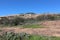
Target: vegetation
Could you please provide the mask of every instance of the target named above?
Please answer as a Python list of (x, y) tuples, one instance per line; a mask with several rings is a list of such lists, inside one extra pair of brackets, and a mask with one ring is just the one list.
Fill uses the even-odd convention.
[[(47, 20), (60, 20), (60, 14), (46, 14), (48, 15), (44, 14), (42, 15), (40, 15), (35, 18), (26, 18), (26, 19), (22, 17), (18, 16), (20, 17), (17, 16), (12, 19), (10, 19), (6, 17), (2, 17), (2, 19), (0, 19), (0, 25), (2, 25), (7, 26), (5, 25), (12, 26), (23, 25), (27, 23), (27, 24), (31, 24), (37, 22)], [(27, 14), (36, 15), (36, 14), (31, 12), (29, 13), (25, 13)], [(23, 14), (23, 16), (24, 16), (24, 15)], [(36, 26), (36, 25), (35, 24), (35, 26)]]
[(16, 17), (12, 19), (9, 19), (5, 17), (6, 18), (2, 18), (0, 21), (0, 24), (6, 26), (7, 25), (11, 26), (22, 25), (23, 24), (25, 19), (24, 19), (20, 17)]
[[(21, 27), (20, 26), (23, 28), (44, 28), (44, 26), (37, 23), (39, 22), (47, 20), (60, 20), (60, 14), (54, 14), (50, 15), (50, 14), (47, 15), (43, 14), (45, 15), (40, 15), (35, 18), (27, 18), (19, 17), (17, 16), (12, 19), (10, 19), (6, 17), (2, 17), (0, 20), (0, 26), (4, 25), (2, 26), (6, 27), (5, 26), (13, 27), (11, 26), (15, 27), (19, 27), (17, 26)], [(19, 33), (9, 32), (5, 32), (1, 34), (0, 35), (0, 40), (60, 40), (60, 37), (48, 36), (39, 35), (35, 35), (24, 33)], [(27, 14), (36, 15), (35, 13), (25, 13)], [(20, 16), (25, 16), (23, 14)], [(0, 29), (0, 31), (1, 31), (1, 30)]]
[(30, 37), (30, 35), (25, 33), (16, 33), (10, 32), (6, 32), (1, 35), (0, 36), (0, 40), (28, 40)]
[(26, 24), (28, 25), (23, 25), (23, 28), (44, 28), (44, 26), (37, 24)]
[(42, 21), (45, 20), (57, 20), (58, 17), (57, 17), (53, 15), (40, 15), (42, 16), (38, 16), (37, 19), (38, 20)]
[(46, 20), (60, 20), (60, 14), (46, 14), (48, 15), (44, 14), (43, 15), (37, 16), (37, 20), (41, 21)]
[(49, 36), (37, 35), (32, 35), (30, 39), (31, 40), (60, 40), (60, 37)]
[(16, 33), (10, 32), (6, 32), (1, 35), (0, 36), (0, 40), (60, 40), (60, 37), (49, 36), (37, 35), (32, 35), (25, 33)]
[(9, 23), (11, 26), (22, 25), (24, 23), (24, 19), (19, 17), (18, 17), (14, 18), (14, 19), (9, 21)]

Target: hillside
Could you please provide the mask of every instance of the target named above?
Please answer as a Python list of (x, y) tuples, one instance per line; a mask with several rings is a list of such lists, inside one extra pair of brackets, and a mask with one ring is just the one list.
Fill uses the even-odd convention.
[(1, 18), (2, 18), (6, 17), (10, 19), (16, 17), (28, 18), (34, 18), (40, 15), (36, 14), (17, 14), (19, 15), (14, 15), (4, 16), (0, 17)]
[(16, 15), (8, 16), (0, 17), (0, 30), (1, 32), (0, 33), (7, 32), (12, 32), (10, 31), (17, 33), (25, 32), (26, 33), (39, 35), (52, 36), (60, 36), (60, 30), (59, 32), (60, 28), (60, 14), (18, 14), (20, 15)]
[(60, 14), (47, 14), (49, 13), (45, 14), (39, 14), (31, 13), (27, 13), (25, 14), (19, 14), (6, 16), (0, 16), (0, 20), (1, 18), (5, 18), (5, 17), (9, 19), (11, 19), (15, 17), (19, 17), (26, 18), (35, 18), (39, 16), (45, 16), (43, 17), (48, 16), (46, 17), (50, 16), (54, 16), (59, 17), (60, 15)]
[(12, 25), (10, 26), (15, 25), (22, 25), (28, 23), (26, 24), (30, 23), (34, 23), (42, 21), (46, 21), (44, 20), (49, 21), (50, 20), (51, 21), (56, 20), (60, 20), (60, 14), (39, 14), (31, 13), (27, 13), (25, 14), (21, 14), (8, 16), (4, 16), (0, 17), (0, 25)]
[(60, 37), (60, 20), (56, 20), (58, 21), (45, 21), (39, 24), (46, 26), (43, 28), (22, 28), (15, 26), (17, 27), (12, 26), (14, 27), (6, 27), (0, 28), (1, 32), (0, 33), (7, 32), (12, 32), (19, 33), (24, 32), (30, 34), (40, 35), (51, 36), (55, 36)]

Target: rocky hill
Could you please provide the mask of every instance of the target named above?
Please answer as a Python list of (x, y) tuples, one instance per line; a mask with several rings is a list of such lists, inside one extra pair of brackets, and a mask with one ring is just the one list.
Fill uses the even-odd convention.
[(39, 16), (45, 16), (43, 17), (48, 16), (55, 16), (59, 17), (60, 15), (60, 14), (37, 14), (27, 13), (25, 14), (20, 14), (14, 15), (4, 16), (0, 17), (0, 19), (3, 18), (5, 18), (12, 19), (16, 17), (27, 18), (35, 18)]
[(40, 21), (44, 21), (45, 19), (45, 21), (50, 20), (60, 20), (60, 14), (37, 14), (31, 13), (27, 13), (25, 14), (20, 14), (16, 15), (6, 16), (0, 17), (0, 24), (9, 25), (18, 25), (28, 23), (32, 23)]
[(0, 19), (3, 18), (13, 19), (13, 18), (17, 17), (28, 18), (35, 18), (40, 15), (36, 14), (17, 14), (19, 15), (15, 15), (5, 16), (0, 17)]

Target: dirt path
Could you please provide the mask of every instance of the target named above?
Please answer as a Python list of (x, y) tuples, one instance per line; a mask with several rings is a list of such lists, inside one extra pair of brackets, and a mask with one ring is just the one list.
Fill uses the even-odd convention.
[(2, 32), (11, 31), (17, 33), (23, 32), (27, 33), (32, 34), (44, 35), (55, 36), (60, 36), (60, 21), (48, 21), (41, 23), (48, 28), (24, 28), (14, 27), (16, 28), (12, 27), (0, 28), (0, 30), (4, 31)]
[(34, 34), (43, 35), (56, 36), (60, 36), (60, 29), (47, 28), (2, 28), (1, 30), (5, 31), (3, 32), (11, 31), (17, 33), (26, 32), (24, 33)]

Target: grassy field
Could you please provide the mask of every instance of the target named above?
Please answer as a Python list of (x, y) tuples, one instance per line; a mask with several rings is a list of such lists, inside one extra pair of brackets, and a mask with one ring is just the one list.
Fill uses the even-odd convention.
[(3, 26), (5, 25), (1, 26), (0, 24), (0, 27), (4, 28), (5, 27), (15, 27), (26, 28), (46, 28), (42, 25), (36, 24), (26, 24), (28, 25), (23, 25), (11, 26)]
[(30, 40), (60, 40), (60, 37), (58, 37), (46, 36), (34, 35), (33, 34)]
[(35, 24), (29, 24), (27, 25), (23, 25), (23, 28), (44, 28), (44, 26), (43, 25)]

